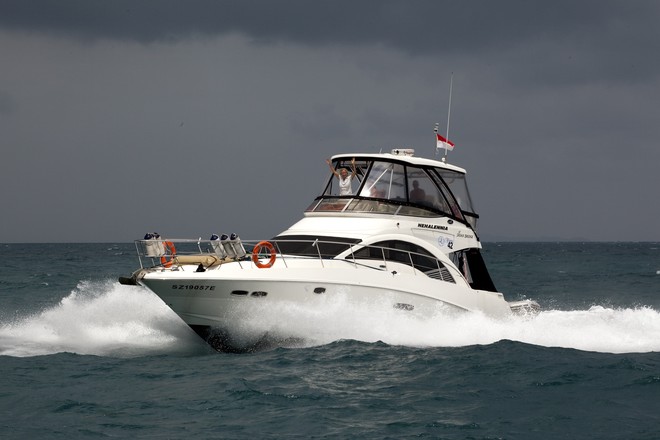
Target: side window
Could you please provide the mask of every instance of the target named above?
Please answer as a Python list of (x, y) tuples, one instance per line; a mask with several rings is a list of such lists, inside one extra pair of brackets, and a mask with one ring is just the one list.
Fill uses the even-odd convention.
[(390, 240), (375, 243), (366, 248), (361, 249), (354, 254), (356, 258), (380, 260), (384, 258), (389, 261), (395, 261), (412, 266), (423, 272), (436, 271), (439, 269), (444, 269), (444, 265), (425, 249), (411, 243), (397, 240)]
[(437, 175), (433, 174), (434, 179), (437, 183), (449, 204), (449, 209), (446, 211), (452, 213), (453, 216), (459, 219), (464, 220), (460, 207), (449, 189), (446, 185)]
[(439, 191), (437, 186), (423, 169), (411, 167), (408, 167), (408, 199), (411, 203), (431, 207), (447, 213), (451, 212), (445, 198)]
[(352, 245), (359, 242), (361, 240), (341, 237), (332, 237), (296, 235), (278, 236), (272, 239), (280, 253), (286, 254), (313, 257), (331, 258), (343, 252)]
[(364, 197), (368, 197), (402, 201), (406, 201), (405, 186), (405, 174), (404, 167), (398, 164), (383, 162), (374, 162), (360, 195)]
[(474, 213), (475, 211), (467, 186), (465, 175), (454, 171), (438, 169), (438, 172), (442, 178), (449, 187), (457, 202), (463, 211)]

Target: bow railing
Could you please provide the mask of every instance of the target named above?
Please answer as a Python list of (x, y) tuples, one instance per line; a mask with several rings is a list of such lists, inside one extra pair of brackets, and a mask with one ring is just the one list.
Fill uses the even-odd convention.
[[(346, 262), (357, 268), (362, 267), (386, 271), (390, 270), (390, 263), (400, 263), (434, 278), (454, 283), (454, 278), (464, 276), (452, 265), (445, 264), (431, 254), (377, 245), (365, 245), (357, 241), (351, 242), (314, 239), (291, 239), (279, 238), (266, 241), (244, 240), (237, 237), (213, 240), (200, 239), (170, 239), (154, 238), (134, 241), (141, 268), (170, 268), (174, 270), (181, 266), (195, 264), (200, 265), (200, 270), (218, 268), (223, 264), (235, 262), (242, 268), (255, 267), (270, 268), (275, 260), (280, 260), (286, 268), (295, 261), (306, 260), (318, 261), (320, 267), (327, 267), (329, 260)], [(261, 262), (266, 259), (270, 264)]]

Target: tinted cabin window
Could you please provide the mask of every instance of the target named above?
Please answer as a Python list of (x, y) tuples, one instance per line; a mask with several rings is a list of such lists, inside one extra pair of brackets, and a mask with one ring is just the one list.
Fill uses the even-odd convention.
[(276, 244), (278, 251), (283, 254), (303, 256), (318, 257), (319, 253), (322, 258), (332, 258), (350, 248), (350, 246), (359, 242), (362, 240), (342, 237), (332, 237), (310, 236), (299, 235), (297, 236), (287, 236), (275, 237), (273, 240)]
[[(355, 258), (362, 259), (386, 260), (399, 262), (414, 267), (422, 272), (426, 272), (439, 269), (439, 267), (444, 268), (444, 265), (425, 249), (414, 244), (402, 241), (394, 240), (389, 240), (372, 244), (370, 247), (361, 249), (354, 253)], [(352, 258), (351, 255), (346, 258)]]

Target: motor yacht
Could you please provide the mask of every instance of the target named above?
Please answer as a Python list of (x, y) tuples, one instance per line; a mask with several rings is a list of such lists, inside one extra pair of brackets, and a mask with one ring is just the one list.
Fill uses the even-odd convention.
[(268, 240), (244, 240), (236, 235), (212, 235), (210, 239), (172, 240), (151, 233), (135, 243), (141, 267), (129, 277), (119, 279), (121, 283), (145, 286), (152, 291), (206, 341), (220, 351), (246, 351), (306, 338), (293, 324), (296, 319), (309, 319), (309, 313), (296, 317), (295, 311), (301, 307), (320, 313), (334, 300), (347, 311), (354, 307), (387, 309), (423, 319), (441, 319), (449, 314), (474, 312), (496, 317), (505, 317), (515, 313), (536, 313), (540, 307), (532, 300), (508, 302), (494, 285), (481, 254), (482, 245), (477, 232), (478, 219), (468, 189), (465, 170), (441, 160), (415, 156), (413, 149), (399, 148), (387, 153), (337, 154), (328, 161), (331, 171), (323, 190), (305, 210), (301, 220)]

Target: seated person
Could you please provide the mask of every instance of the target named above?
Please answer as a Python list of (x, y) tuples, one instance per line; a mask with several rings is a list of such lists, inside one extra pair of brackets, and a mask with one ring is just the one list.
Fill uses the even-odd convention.
[(370, 195), (370, 197), (379, 198), (386, 198), (386, 193), (385, 189), (374, 186), (371, 190)]
[(421, 188), (419, 186), (419, 182), (415, 179), (412, 184), (413, 184), (413, 188), (410, 193), (409, 198), (410, 202), (415, 203), (425, 203), (426, 201), (426, 196), (425, 191)]

